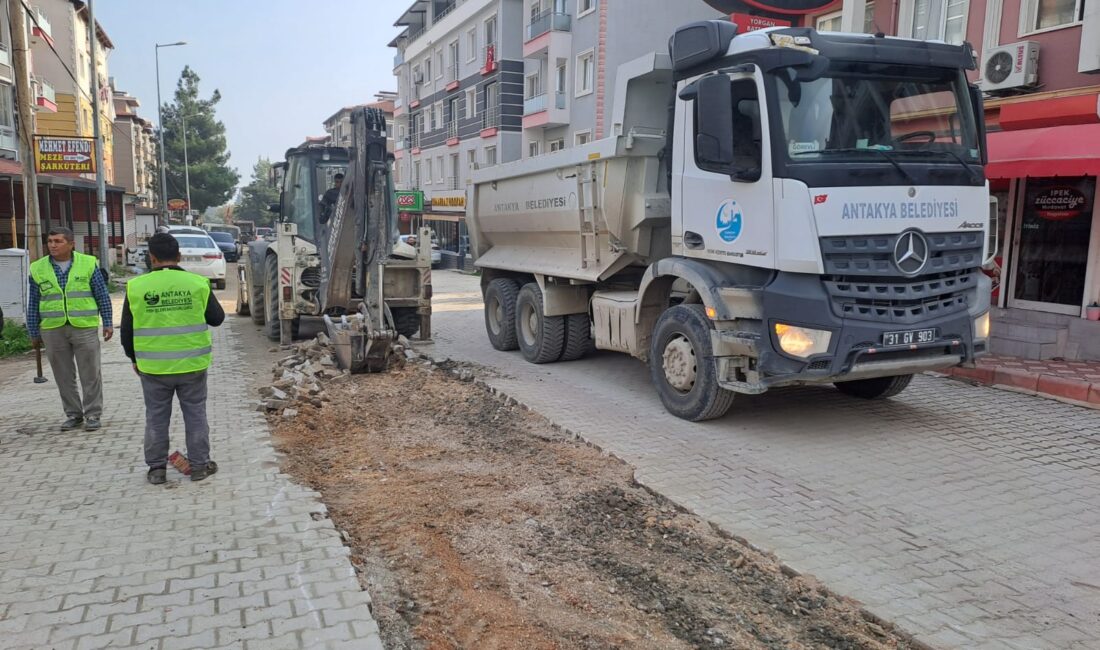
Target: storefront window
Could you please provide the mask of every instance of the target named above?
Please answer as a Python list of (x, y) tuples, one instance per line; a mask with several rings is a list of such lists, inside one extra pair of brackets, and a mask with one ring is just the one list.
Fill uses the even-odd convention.
[(1096, 179), (1092, 177), (1075, 179), (1029, 179), (1026, 183), (1025, 199), (1021, 218), (1018, 257), (1016, 268), (1014, 297), (1018, 300), (1079, 308), (1083, 301), (1095, 196)]

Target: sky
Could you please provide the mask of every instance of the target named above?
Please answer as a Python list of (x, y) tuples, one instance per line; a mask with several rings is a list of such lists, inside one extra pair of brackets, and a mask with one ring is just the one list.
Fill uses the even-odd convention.
[(344, 106), (371, 101), (379, 90), (396, 90), (396, 80), (392, 73), (395, 50), (386, 46), (400, 30), (391, 25), (412, 2), (378, 0), (100, 0), (94, 3), (95, 17), (116, 47), (109, 57), (109, 72), (119, 90), (128, 92), (140, 100), (139, 115), (157, 123), (155, 44), (186, 41), (189, 45), (159, 49), (162, 101), (170, 102), (182, 69), (187, 64), (200, 76), (200, 96), (207, 97), (217, 88), (222, 96), (216, 115), (226, 126), (231, 165), (241, 174), (241, 185), (247, 184), (258, 156), (280, 161), (285, 151), (311, 135), (324, 135), (322, 121)]

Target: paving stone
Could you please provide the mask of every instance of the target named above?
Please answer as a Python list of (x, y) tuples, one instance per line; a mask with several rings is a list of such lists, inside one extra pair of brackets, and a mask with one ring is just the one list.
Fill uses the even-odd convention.
[[(0, 647), (47, 648), (162, 647), (252, 646), (265, 648), (300, 647), (297, 632), (271, 639), (268, 617), (292, 618), (292, 602), (303, 597), (297, 586), (292, 591), (287, 577), (303, 570), (295, 565), (286, 570), (284, 554), (317, 548), (316, 563), (304, 575), (338, 584), (337, 594), (359, 592), (358, 585), (347, 585), (335, 568), (352, 571), (340, 539), (315, 533), (333, 523), (312, 521), (310, 512), (325, 512), (316, 492), (292, 484), (279, 469), (264, 417), (250, 410), (249, 372), (238, 347), (251, 335), (249, 322), (230, 318), (214, 332), (215, 361), (210, 371), (209, 418), (213, 426), (212, 451), (223, 471), (208, 481), (194, 485), (170, 468), (167, 486), (148, 486), (142, 464), (143, 407), (139, 383), (116, 341), (104, 345), (103, 370), (106, 405), (102, 431), (65, 436), (43, 425), (62, 420), (55, 382), (33, 385), (31, 369), (0, 378), (0, 492), (3, 496), (0, 528)], [(171, 427), (171, 448), (183, 450), (182, 421), (177, 408)], [(268, 608), (268, 593), (281, 594), (289, 590), (297, 594)], [(94, 472), (80, 470), (90, 457), (96, 459)], [(373, 633), (363, 631), (363, 643), (370, 645)], [(43, 627), (28, 630), (31, 619)], [(83, 620), (70, 620), (83, 611)], [(316, 620), (323, 625), (323, 610)]]

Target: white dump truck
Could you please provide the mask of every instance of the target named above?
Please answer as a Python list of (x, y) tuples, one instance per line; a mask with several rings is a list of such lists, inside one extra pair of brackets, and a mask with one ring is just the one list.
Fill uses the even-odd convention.
[(980, 269), (991, 255), (982, 98), (964, 75), (976, 65), (971, 47), (877, 36), (821, 33), (805, 28), (781, 28), (742, 34), (729, 22), (690, 23), (673, 34), (669, 55), (654, 53), (619, 68), (608, 138), (562, 151), (473, 172), (468, 223), (482, 281), (488, 339), (497, 350), (519, 349), (534, 364), (577, 359), (593, 348), (623, 352), (647, 362), (658, 394), (669, 412), (694, 422), (722, 416), (737, 393), (757, 394), (777, 386), (832, 383), (845, 394), (877, 399), (898, 394), (916, 373), (970, 362), (987, 350), (990, 283)]

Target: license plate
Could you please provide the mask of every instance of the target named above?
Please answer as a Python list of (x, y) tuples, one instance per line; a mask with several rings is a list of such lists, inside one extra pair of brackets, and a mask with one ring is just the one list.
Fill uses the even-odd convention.
[(193, 262), (201, 262), (203, 258), (201, 256), (193, 255), (186, 255), (182, 257), (182, 261)]
[(884, 346), (900, 346), (929, 343), (934, 342), (937, 337), (937, 329), (920, 329), (915, 330), (888, 332), (883, 334), (882, 341)]

